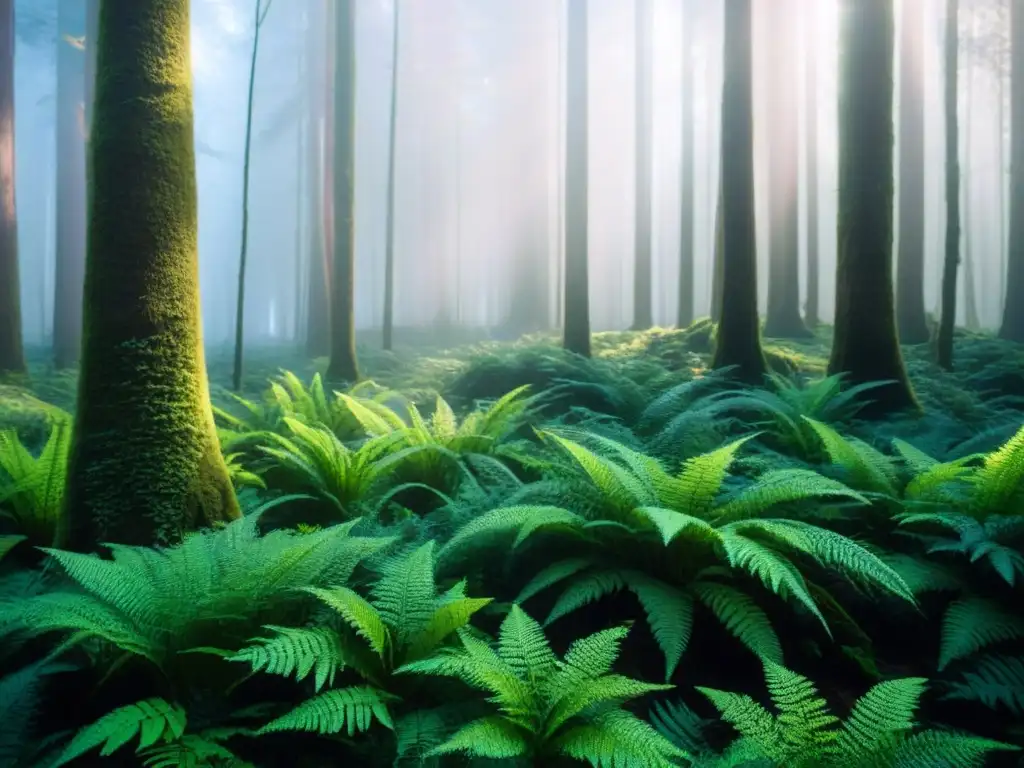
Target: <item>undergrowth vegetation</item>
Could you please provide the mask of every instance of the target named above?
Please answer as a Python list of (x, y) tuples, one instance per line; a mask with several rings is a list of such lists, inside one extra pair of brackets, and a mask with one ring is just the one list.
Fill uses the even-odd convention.
[(825, 377), (808, 349), (777, 350), (775, 371), (760, 388), (735, 388), (727, 371), (707, 372), (694, 339), (661, 333), (595, 339), (596, 360), (577, 361), (538, 343), (483, 349), (429, 386), (370, 382), (336, 393), (317, 375), (280, 372), (260, 396), (219, 395), (215, 414), (223, 451), (245, 512), (243, 519), (162, 550), (109, 545), (100, 557), (64, 551), (63, 490), (71, 422), (54, 408), (42, 437), (10, 428), (0, 436), (0, 763), (16, 768), (86, 765), (211, 768), (254, 766), (632, 766), (914, 768), (1017, 765), (1024, 739), (1024, 436), (1018, 403), (996, 373), (1002, 361), (981, 339), (970, 342), (978, 363), (943, 383), (911, 355), (927, 414), (879, 425), (858, 421), (859, 410), (880, 383), (844, 389), (841, 378)]

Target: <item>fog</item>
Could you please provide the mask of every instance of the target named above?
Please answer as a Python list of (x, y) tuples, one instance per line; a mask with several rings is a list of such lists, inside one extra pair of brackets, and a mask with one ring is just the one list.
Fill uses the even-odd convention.
[[(395, 0), (400, 5), (395, 172), (395, 326), (453, 324), (493, 331), (505, 323), (516, 290), (542, 291), (552, 318), (560, 311), (565, 5), (561, 0)], [(325, 164), (314, 161), (324, 126), (310, 128), (311, 105), (329, 87), (315, 54), (330, 32), (322, 23), (323, 0), (273, 0), (261, 32), (255, 78), (245, 335), (247, 343), (302, 338), (309, 293), (310, 234), (315, 187)], [(696, 165), (694, 198), (695, 296), (697, 315), (708, 314), (717, 191), (723, 0), (652, 0), (652, 249), (655, 323), (674, 323), (680, 239), (681, 120), (683, 99), (692, 103)], [(807, 194), (818, 197), (821, 269), (820, 314), (827, 321), (833, 306), (836, 224), (838, 9), (834, 0), (792, 0), (788, 18), (770, 20), (778, 0), (755, 0), (755, 143), (760, 290), (766, 299), (769, 244), (768, 160), (772, 152), (796, 153), (801, 180), (805, 178), (807, 114), (806, 43), (816, 48), (818, 189), (792, 184), (800, 206), (800, 264), (804, 265)], [(196, 164), (199, 192), (199, 249), (205, 337), (210, 344), (233, 338), (239, 258), (246, 107), (256, 0), (192, 0)], [(591, 317), (593, 330), (624, 329), (632, 323), (636, 129), (636, 13), (634, 0), (590, 0), (590, 152), (589, 217)], [(995, 327), (1000, 319), (1005, 260), (1009, 109), (999, 101), (1009, 98), (1006, 5), (995, 0), (961, 0), (960, 109), (965, 217), (964, 254), (973, 278), (974, 302), (967, 302), (961, 280), (960, 320)], [(52, 335), (54, 305), (57, 46), (70, 44), (57, 31), (56, 0), (19, 0), (16, 60), (16, 180), (25, 338), (41, 344)], [(356, 320), (361, 329), (379, 328), (383, 310), (394, 3), (390, 0), (357, 0)], [(924, 68), (919, 77), (925, 101), (927, 308), (937, 308), (944, 230), (942, 83), (943, 1), (925, 0), (925, 26), (920, 31)], [(772, 79), (778, 46), (795, 46), (797, 82), (788, 83), (791, 101), (785, 103)], [(770, 147), (771, 121), (784, 119), (799, 132), (784, 147)], [(802, 34), (808, 3), (820, 5), (816, 29)], [(693, 66), (693, 93), (682, 92), (683, 55)], [(682, 50), (684, 25), (691, 25), (692, 50)], [(897, 1), (897, 70), (903, 38)], [(901, 98), (897, 71), (896, 120)]]

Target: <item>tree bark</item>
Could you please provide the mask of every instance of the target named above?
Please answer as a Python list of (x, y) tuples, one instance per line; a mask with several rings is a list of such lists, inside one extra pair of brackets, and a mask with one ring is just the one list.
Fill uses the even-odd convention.
[(959, 0), (946, 0), (946, 32), (944, 50), (945, 147), (946, 217), (945, 250), (941, 287), (941, 312), (936, 341), (936, 361), (945, 370), (953, 370), (953, 349), (957, 294), (957, 274), (960, 258), (961, 223), (960, 218), (960, 187), (958, 97), (958, 59), (959, 39), (958, 30)]
[(82, 299), (85, 265), (86, 214), (85, 105), (86, 64), (83, 45), (75, 42), (85, 36), (85, 20), (80, 3), (65, 2), (58, 4), (57, 75), (57, 157), (56, 260), (53, 349), (55, 367), (62, 369), (75, 365), (79, 358), (82, 333)]
[(694, 191), (696, 168), (694, 145), (693, 29), (695, 16), (691, 1), (683, 0), (682, 58), (682, 88), (680, 211), (680, 243), (677, 310), (676, 323), (678, 328), (687, 328), (694, 321)]
[(566, 88), (565, 211), (565, 260), (563, 346), (569, 351), (587, 357), (591, 354), (589, 306), (588, 245), (588, 90), (589, 84), (588, 61), (588, 19), (587, 0), (568, 0)]
[(308, 356), (319, 357), (330, 353), (330, 309), (332, 240), (330, 236), (331, 220), (330, 190), (332, 177), (333, 137), (332, 100), (333, 94), (334, 0), (323, 0), (314, 7), (314, 22), (309, 29), (316, 39), (310, 41), (315, 53), (314, 64), (310, 69), (318, 73), (310, 84), (314, 91), (312, 99), (311, 137), (309, 142), (310, 220), (310, 244), (306, 346)]
[(198, 271), (197, 216), (188, 0), (104, 0), (100, 10), (96, 91), (92, 136), (92, 187), (84, 300), (86, 326), (66, 496), (73, 548), (90, 551), (103, 541), (139, 545), (174, 544), (189, 530), (237, 518), (241, 515), (220, 450), (212, 415), (202, 342)]
[(355, 166), (355, 69), (356, 65), (355, 34), (355, 0), (337, 0), (335, 15), (335, 61), (334, 122), (333, 197), (334, 245), (331, 303), (331, 352), (327, 375), (329, 381), (337, 383), (355, 383), (359, 378), (355, 340), (354, 172)]
[(653, 326), (652, 208), (652, 29), (652, 6), (650, 0), (635, 0), (635, 196), (633, 330), (644, 330)]
[(807, 204), (806, 285), (805, 324), (812, 329), (820, 323), (820, 304), (819, 300), (820, 286), (819, 227), (818, 198), (819, 193), (818, 150), (818, 62), (817, 57), (818, 3), (810, 3), (802, 12), (806, 14), (804, 18), (805, 75), (806, 100), (806, 146), (805, 182)]
[(390, 351), (393, 346), (394, 310), (394, 216), (396, 189), (395, 185), (396, 167), (396, 150), (399, 68), (400, 23), (400, 0), (393, 0), (392, 68), (391, 79), (388, 163), (385, 259), (383, 314), (383, 348)]
[(0, 292), (0, 374), (25, 374), (26, 368), (23, 347), (21, 315), (17, 221), (15, 197), (14, 75), (15, 35), (14, 0), (0, 0)]
[(243, 177), (239, 269), (237, 285), (232, 385), (234, 392), (240, 392), (242, 388), (244, 336), (244, 319), (246, 275), (248, 248), (249, 200), (249, 186), (251, 159), (252, 118), (254, 91), (261, 28), (273, 0), (256, 0), (254, 11), (253, 40), (250, 61), (247, 101), (246, 124), (243, 153)]
[(878, 416), (898, 410), (917, 407), (898, 343), (892, 275), (893, 129), (892, 119), (894, 24), (892, 0), (843, 0), (839, 80), (840, 98), (839, 129), (838, 248), (835, 329), (828, 374), (846, 374), (850, 383), (891, 380), (895, 383), (875, 390), (873, 403), (862, 413)]
[(1024, 9), (1019, 2), (1011, 2), (1010, 8), (1011, 52), (1010, 101), (1010, 147), (1011, 161), (1010, 176), (1009, 227), (1007, 249), (1006, 296), (999, 337), (1024, 344), (1024, 301), (1020, 301), (1020, 293), (1024, 283)]
[(757, 301), (757, 276), (754, 189), (752, 64), (752, 0), (729, 0), (725, 7), (724, 62), (721, 125), (721, 192), (722, 286), (729, 286), (721, 294), (721, 318), (718, 325), (713, 362), (713, 368), (736, 366), (737, 379), (759, 385), (768, 369), (761, 345)]
[[(973, 86), (974, 68), (974, 57), (969, 46), (964, 55), (965, 86), (964, 137), (963, 164), (961, 170), (961, 229), (963, 237), (962, 265), (964, 282), (963, 291), (965, 318), (965, 326), (968, 330), (977, 331), (981, 327), (978, 311), (972, 248), (971, 196), (972, 190), (970, 178), (973, 167), (973, 143), (972, 139), (974, 90)], [(976, 38), (976, 14), (971, 13), (968, 27), (968, 40), (973, 42)]]
[(924, 303), (925, 198), (924, 109), (924, 55), (923, 46), (924, 0), (903, 0), (902, 9), (899, 130), (900, 134), (899, 172), (900, 184), (899, 201), (899, 249), (897, 263), (897, 322), (900, 341), (907, 344), (926, 343), (930, 336)]
[(799, 161), (797, 109), (798, 61), (795, 34), (791, 31), (798, 12), (792, 0), (774, 0), (767, 11), (768, 43), (772, 48), (769, 69), (769, 155), (767, 160), (769, 189), (769, 229), (770, 233), (768, 298), (764, 329), (765, 336), (781, 338), (805, 338), (811, 336), (800, 315), (799, 246)]

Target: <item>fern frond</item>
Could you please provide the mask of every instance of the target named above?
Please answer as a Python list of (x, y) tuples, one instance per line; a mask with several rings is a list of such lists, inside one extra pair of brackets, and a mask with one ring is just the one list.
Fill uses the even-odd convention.
[(262, 734), (284, 731), (304, 731), (322, 734), (334, 734), (344, 730), (349, 737), (368, 730), (375, 720), (389, 729), (394, 728), (387, 704), (395, 698), (380, 690), (365, 685), (326, 691), (302, 703), (288, 713), (264, 725), (257, 733)]
[(509, 667), (516, 676), (525, 681), (533, 688), (537, 688), (541, 681), (549, 677), (557, 666), (557, 660), (539, 623), (531, 617), (517, 605), (514, 604), (500, 627), (498, 651), (499, 658)]
[(652, 633), (666, 660), (665, 681), (670, 680), (688, 645), (692, 633), (694, 605), (692, 596), (672, 586), (638, 571), (627, 571), (623, 573), (627, 588), (635, 594), (644, 610)]
[(294, 676), (296, 680), (301, 681), (314, 671), (315, 690), (319, 692), (326, 684), (333, 684), (336, 673), (345, 667), (344, 649), (336, 633), (331, 630), (319, 627), (307, 628), (291, 628), (268, 625), (264, 628), (276, 633), (275, 637), (255, 639), (255, 643), (228, 657), (229, 661), (248, 663), (254, 673), (262, 671), (287, 677)]
[(992, 709), (1004, 707), (1017, 716), (1024, 717), (1024, 656), (989, 655), (978, 658), (970, 670), (963, 673), (961, 680), (948, 683), (944, 698), (972, 701), (977, 701)]
[(160, 741), (173, 741), (181, 738), (185, 730), (187, 717), (184, 709), (161, 698), (152, 698), (116, 709), (80, 730), (66, 747), (54, 764), (54, 768), (65, 765), (98, 747), (100, 757), (108, 757), (137, 737), (139, 741), (137, 751), (152, 747)]
[(1017, 615), (1006, 613), (997, 602), (980, 598), (965, 598), (954, 602), (949, 606), (943, 619), (938, 669), (943, 670), (953, 661), (964, 658), (992, 644), (1024, 638), (1024, 620)]
[(893, 764), (899, 768), (907, 767), (948, 768), (982, 768), (990, 754), (997, 751), (1018, 751), (1021, 747), (975, 736), (931, 729), (907, 737), (896, 746)]
[(389, 561), (382, 570), (382, 574), (372, 589), (372, 596), (375, 607), (384, 623), (389, 626), (397, 639), (399, 645), (404, 646), (425, 629), (432, 618), (436, 593), (434, 574), (434, 541), (430, 540), (408, 555)]
[(1008, 441), (986, 457), (983, 465), (973, 476), (974, 490), (971, 500), (972, 508), (978, 512), (1002, 514), (1010, 512), (1011, 503), (1020, 495), (1024, 480), (1024, 426), (1022, 426)]
[(602, 714), (591, 721), (568, 728), (554, 743), (559, 752), (575, 759), (589, 762), (596, 768), (673, 768), (678, 765), (678, 761), (689, 757), (684, 751), (674, 746), (650, 725), (623, 710), (614, 709)]
[(762, 659), (782, 664), (782, 651), (780, 642), (767, 615), (748, 595), (730, 586), (710, 581), (695, 581), (691, 588), (703, 604), (712, 612), (731, 634)]
[(459, 753), (485, 758), (500, 759), (520, 758), (529, 754), (530, 746), (527, 737), (522, 728), (502, 717), (490, 716), (473, 721), (459, 730), (450, 738), (428, 752), (426, 756), (436, 756), (448, 754)]
[(894, 736), (910, 731), (914, 726), (913, 717), (927, 684), (925, 678), (906, 678), (879, 682), (858, 699), (845, 721), (837, 742), (839, 753), (851, 756), (866, 755), (878, 749)]

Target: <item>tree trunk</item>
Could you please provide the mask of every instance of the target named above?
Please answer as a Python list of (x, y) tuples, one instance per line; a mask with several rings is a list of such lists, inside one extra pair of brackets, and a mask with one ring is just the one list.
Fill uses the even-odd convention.
[(565, 258), (563, 346), (569, 351), (587, 357), (591, 354), (589, 307), (588, 248), (588, 86), (588, 19), (587, 0), (568, 0), (566, 88), (565, 209)]
[(355, 340), (355, 263), (354, 238), (355, 96), (356, 53), (355, 44), (355, 0), (338, 0), (335, 12), (335, 62), (334, 123), (333, 195), (334, 247), (331, 302), (331, 351), (327, 380), (337, 383), (355, 383), (359, 378)]
[(817, 59), (818, 3), (811, 3), (802, 11), (806, 14), (804, 21), (805, 72), (806, 144), (805, 184), (807, 201), (806, 286), (805, 324), (812, 329), (820, 323), (820, 304), (819, 299), (820, 283), (819, 229), (818, 197), (819, 193), (818, 150), (818, 63)]
[(310, 45), (316, 51), (312, 68), (317, 74), (310, 84), (313, 89), (311, 122), (311, 137), (309, 142), (310, 220), (310, 244), (306, 346), (308, 355), (316, 358), (330, 353), (330, 306), (331, 276), (330, 261), (333, 254), (329, 229), (331, 225), (330, 184), (332, 168), (333, 127), (332, 110), (333, 78), (333, 25), (334, 7), (333, 0), (324, 0), (314, 7), (314, 22), (309, 29), (317, 40)]
[[(965, 317), (965, 325), (968, 330), (976, 331), (980, 328), (972, 251), (971, 194), (972, 190), (970, 178), (972, 170), (973, 144), (972, 139), (974, 90), (973, 85), (974, 69), (970, 46), (964, 55), (965, 87), (964, 140), (963, 163), (961, 174), (961, 226), (963, 237), (963, 248), (962, 261), (964, 282), (963, 286)], [(976, 14), (971, 13), (969, 22), (968, 39), (974, 41), (976, 37)]]
[(761, 345), (757, 301), (757, 276), (754, 189), (752, 64), (752, 0), (729, 0), (725, 7), (724, 62), (721, 125), (721, 192), (722, 286), (729, 289), (721, 291), (721, 318), (718, 326), (713, 362), (713, 368), (737, 366), (736, 377), (747, 382), (760, 385), (767, 368)]
[(1024, 283), (1024, 9), (1019, 2), (1011, 2), (1010, 8), (1011, 51), (1010, 114), (1010, 148), (1011, 160), (1010, 179), (1009, 224), (1007, 254), (1006, 296), (1001, 327), (999, 334), (1001, 338), (1024, 344), (1024, 301), (1020, 301), (1020, 293)]
[(652, 9), (651, 0), (635, 0), (635, 203), (633, 313), (632, 330), (644, 330), (653, 326), (652, 217), (652, 50)]
[(397, 116), (399, 72), (400, 18), (400, 0), (393, 0), (392, 61), (389, 134), (386, 229), (383, 317), (383, 348), (390, 351), (393, 346), (394, 308), (394, 226), (396, 157)]
[(56, 261), (54, 318), (54, 360), (56, 368), (69, 368), (78, 361), (82, 334), (82, 298), (85, 264), (86, 214), (85, 123), (85, 84), (86, 80), (84, 46), (75, 43), (85, 35), (85, 20), (80, 3), (64, 2), (58, 5), (57, 74), (57, 166)]
[(805, 338), (811, 336), (800, 315), (799, 250), (799, 136), (797, 88), (798, 82), (796, 40), (793, 31), (793, 19), (799, 15), (792, 0), (774, 0), (767, 11), (768, 43), (771, 47), (769, 80), (770, 96), (768, 101), (769, 149), (768, 157), (769, 209), (769, 228), (770, 234), (768, 299), (764, 330), (765, 336), (783, 338)]
[(240, 392), (242, 388), (244, 333), (245, 290), (248, 244), (249, 205), (248, 200), (251, 158), (252, 117), (256, 68), (258, 57), (260, 30), (273, 0), (256, 0), (254, 12), (253, 37), (248, 86), (246, 124), (243, 153), (243, 177), (239, 269), (237, 286), (232, 385), (234, 392)]
[(140, 545), (176, 543), (188, 530), (237, 518), (241, 515), (221, 453), (211, 410), (202, 341), (198, 278), (197, 219), (188, 0), (104, 0), (101, 7), (96, 93), (92, 137), (92, 188), (84, 301), (85, 335), (66, 495), (73, 548), (90, 551), (103, 541)]
[(26, 370), (23, 348), (21, 316), (17, 222), (15, 197), (14, 84), (15, 33), (14, 0), (0, 0), (0, 107), (0, 292), (0, 374), (23, 374)]
[(724, 287), (723, 283), (724, 275), (723, 246), (723, 219), (722, 210), (723, 188), (720, 181), (719, 193), (716, 199), (714, 214), (713, 229), (714, 240), (713, 244), (711, 278), (711, 304), (710, 315), (714, 322), (718, 323), (721, 319)]
[(874, 401), (863, 413), (877, 416), (917, 405), (904, 364), (897, 336), (892, 275), (893, 115), (894, 14), (892, 0), (843, 0), (839, 82), (840, 101), (839, 130), (838, 250), (836, 282), (836, 320), (828, 374), (847, 374), (849, 384), (890, 380), (895, 383), (875, 390)]
[(959, 5), (958, 0), (946, 0), (946, 33), (944, 49), (945, 146), (946, 216), (945, 251), (941, 288), (941, 313), (936, 342), (936, 362), (946, 370), (953, 370), (953, 342), (956, 314), (957, 274), (960, 257), (960, 185), (958, 103), (958, 17)]
[(924, 110), (924, 57), (923, 44), (924, 0), (903, 0), (902, 9), (899, 130), (900, 134), (899, 176), (900, 180), (899, 207), (899, 249), (897, 263), (897, 322), (900, 341), (907, 344), (926, 343), (930, 336), (924, 305), (925, 195), (924, 177), (925, 171), (924, 139), (925, 135)]
[(682, 88), (680, 211), (680, 244), (677, 311), (676, 324), (678, 328), (687, 328), (694, 321), (694, 188), (696, 175), (694, 143), (693, 30), (695, 15), (691, 1), (684, 0), (683, 7), (682, 54)]

